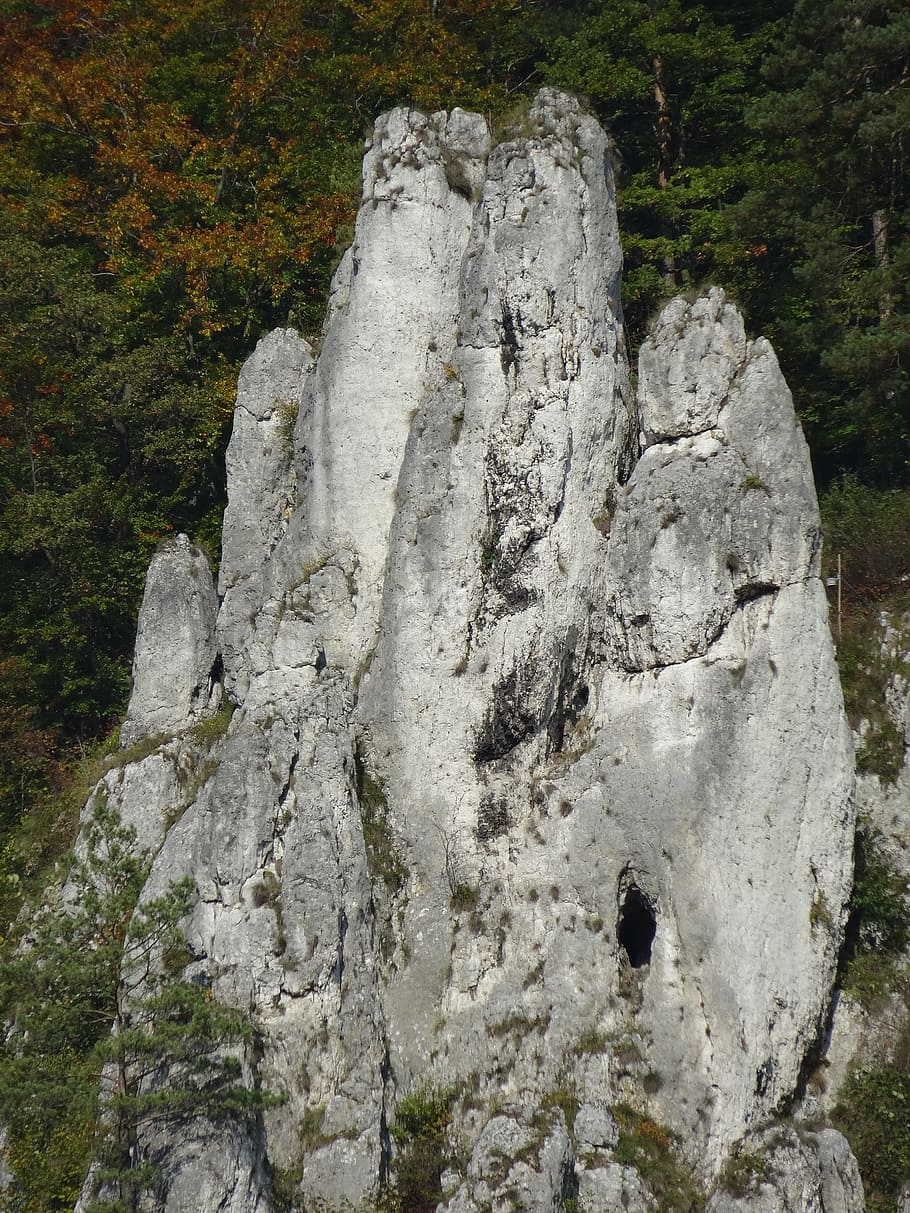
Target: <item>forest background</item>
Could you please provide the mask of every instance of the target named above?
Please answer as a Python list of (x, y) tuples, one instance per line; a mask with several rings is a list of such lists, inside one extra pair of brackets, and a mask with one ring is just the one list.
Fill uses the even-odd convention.
[(264, 331), (289, 322), (317, 340), (330, 276), (353, 231), (364, 137), (377, 113), (400, 102), (432, 110), (459, 105), (486, 113), (495, 132), (542, 82), (576, 91), (611, 132), (625, 257), (625, 310), (633, 352), (665, 297), (712, 282), (723, 285), (777, 349), (812, 449), (831, 551), (844, 553), (849, 617), (867, 621), (881, 602), (899, 601), (910, 566), (910, 454), (907, 143), (910, 108), (910, 13), (905, 4), (853, 0), (261, 0), (0, 0), (0, 904), (7, 922), (27, 882), (72, 839), (76, 765), (124, 711), (137, 610), (149, 557), (165, 535), (185, 530), (216, 558), (225, 496), (224, 459), (238, 369)]

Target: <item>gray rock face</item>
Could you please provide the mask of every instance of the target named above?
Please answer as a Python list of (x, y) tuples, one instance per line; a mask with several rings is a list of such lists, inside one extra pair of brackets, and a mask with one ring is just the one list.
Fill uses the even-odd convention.
[(742, 1166), (739, 1187), (746, 1189), (736, 1194), (722, 1190), (713, 1195), (707, 1204), (707, 1213), (861, 1213), (865, 1207), (862, 1185), (855, 1160), (845, 1139), (834, 1129), (796, 1132), (792, 1129), (779, 1128), (759, 1135), (748, 1144), (755, 1152), (742, 1155), (752, 1166)]
[(232, 435), (226, 455), (228, 502), (223, 521), (222, 556), (219, 575), (220, 612), (218, 618), (218, 643), (224, 664), (226, 687), (240, 697), (246, 690), (243, 655), (251, 618), (261, 604), (263, 594), (262, 577), (270, 556), (286, 532), (297, 501), (292, 437), (308, 375), (313, 365), (311, 348), (294, 330), (276, 330), (261, 341), (244, 366), (238, 384)]
[[(489, 139), (483, 117), (458, 111), (427, 116), (400, 108), (378, 119), (364, 163), (364, 190), (353, 243), (335, 275), (318, 366), (302, 407), (296, 433), (297, 469), (302, 505), (290, 570), (318, 563), (339, 569), (345, 577), (343, 592), (327, 613), (335, 616), (332, 658), (353, 672), (375, 644), (389, 532), (395, 510), (398, 476), (412, 421), (448, 365), (458, 319), (459, 276), (471, 227), (472, 194), (482, 176)], [(389, 338), (389, 330), (407, 335), (404, 341)]]
[(677, 299), (663, 311), (653, 336), (643, 346), (640, 358), (640, 398), (647, 446), (618, 505), (611, 529), (608, 556), (613, 589), (608, 598), (608, 630), (612, 655), (621, 667), (631, 672), (678, 663), (704, 654), (744, 603), (818, 576), (819, 530), (808, 451), (794, 415), (791, 399), (772, 350), (765, 341), (745, 342), (741, 319), (717, 288), (691, 306)]
[[(369, 1202), (404, 1143), (388, 1130), (406, 1093), (449, 1092), (453, 1162), (441, 1177), (440, 1206), (462, 1213), (514, 1206), (556, 1213), (570, 1197), (587, 1213), (654, 1208), (657, 1198), (632, 1164), (612, 1110), (622, 1104), (678, 1135), (683, 1159), (705, 1185), (721, 1170), (727, 1151), (792, 1095), (826, 1010), (852, 873), (852, 758), (818, 577), (818, 519), (807, 452), (772, 350), (751, 340), (722, 292), (668, 306), (641, 355), (639, 405), (631, 400), (619, 295), (621, 257), (604, 132), (566, 96), (544, 89), (518, 135), (492, 148), (481, 117), (395, 111), (379, 119), (364, 164), (364, 193), (353, 244), (336, 273), (319, 359), (289, 330), (262, 342), (242, 375), (231, 452), (217, 639), (235, 715), (205, 755), (207, 776), (162, 838), (147, 895), (189, 872), (201, 896), (187, 928), (197, 977), (253, 1018), (261, 1046), (246, 1059), (248, 1078), (288, 1097), (264, 1115), (261, 1139), (233, 1143), (224, 1167), (218, 1135), (201, 1132), (168, 1149), (167, 1211), (270, 1208), (270, 1176), (309, 1205), (338, 1209)], [(211, 595), (198, 637), (172, 657), (173, 620), (200, 616), (185, 553), (153, 567), (137, 656), (132, 735), (191, 722), (202, 672), (214, 667)], [(828, 1184), (824, 1151), (797, 1143), (782, 1163), (777, 1208), (796, 1210), (793, 1184)], [(171, 766), (146, 781), (154, 822), (170, 822)], [(297, 401), (292, 463), (281, 429)], [(859, 1211), (854, 1188), (841, 1201), (804, 1207)], [(147, 777), (126, 767), (118, 787)]]
[(150, 566), (139, 617), (133, 668), (133, 688), (126, 720), (121, 728), (121, 742), (128, 747), (144, 736), (175, 734), (204, 717), (218, 703), (220, 688), (215, 680), (216, 649), (214, 631), (218, 602), (205, 554), (181, 534), (160, 549)]
[(674, 300), (661, 313), (650, 339), (644, 343), (639, 358), (639, 401), (642, 431), (646, 445), (693, 435), (713, 428), (746, 359), (747, 342), (742, 319), (734, 307), (725, 302), (722, 292), (712, 290), (709, 295), (690, 305), (682, 298)]

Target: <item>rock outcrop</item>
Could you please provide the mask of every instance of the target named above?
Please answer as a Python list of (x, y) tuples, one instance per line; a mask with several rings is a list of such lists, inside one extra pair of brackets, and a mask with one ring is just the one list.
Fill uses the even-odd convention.
[[(177, 733), (116, 778), (145, 781), (147, 813), (163, 824), (147, 895), (190, 873), (201, 895), (187, 928), (194, 977), (252, 1017), (260, 1041), (248, 1073), (287, 1101), (263, 1114), (261, 1133), (229, 1149), (214, 1133), (152, 1147), (165, 1160), (164, 1209), (272, 1209), (274, 1184), (311, 1209), (365, 1206), (407, 1147), (407, 1132), (389, 1133), (405, 1095), (449, 1102), (451, 1148), (438, 1193), (445, 1209), (608, 1210), (652, 1208), (649, 1175), (637, 1171), (617, 1108), (637, 1117), (705, 1188), (721, 1176), (727, 1155), (789, 1103), (825, 1021), (853, 868), (852, 756), (818, 573), (819, 525), (808, 454), (771, 346), (750, 339), (721, 291), (667, 306), (641, 353), (637, 405), (630, 390), (620, 299), (621, 256), (604, 132), (570, 98), (543, 90), (519, 131), (493, 148), (482, 117), (397, 110), (379, 119), (365, 159), (363, 200), (353, 242), (335, 277), (319, 358), (289, 329), (264, 339), (242, 373), (231, 449), (219, 612), (186, 543), (155, 560), (140, 624), (127, 739)], [(752, 1196), (714, 1196), (712, 1208), (859, 1210), (862, 1194), (843, 1141), (834, 1133), (775, 1145), (781, 1178)], [(199, 780), (174, 814), (170, 771), (192, 741)], [(220, 737), (193, 730), (217, 705), (218, 654), (234, 712)]]
[(798, 1132), (791, 1127), (775, 1127), (760, 1133), (748, 1143), (751, 1153), (744, 1149), (732, 1164), (739, 1167), (734, 1193), (719, 1190), (708, 1202), (707, 1213), (847, 1213), (864, 1208), (863, 1191), (857, 1165), (843, 1137), (833, 1129), (803, 1129)]
[(127, 715), (119, 733), (124, 747), (149, 736), (170, 736), (209, 715), (220, 699), (215, 626), (218, 603), (206, 555), (182, 534), (162, 547), (150, 565), (140, 613), (133, 669), (133, 688)]

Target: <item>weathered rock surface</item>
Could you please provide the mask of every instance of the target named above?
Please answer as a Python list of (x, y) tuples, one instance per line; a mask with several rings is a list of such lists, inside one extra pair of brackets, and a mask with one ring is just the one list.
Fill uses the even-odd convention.
[(219, 604), (205, 554), (182, 534), (165, 544), (151, 562), (140, 612), (133, 669), (133, 688), (127, 715), (121, 729), (121, 741), (126, 747), (149, 735), (173, 735), (206, 716), (219, 701), (221, 689), (217, 679), (214, 627)]
[[(639, 389), (647, 444), (615, 516), (609, 542), (608, 638), (617, 665), (631, 672), (675, 664), (704, 654), (744, 603), (817, 576), (820, 539), (808, 451), (794, 415), (791, 399), (770, 346), (764, 341), (746, 342), (739, 314), (716, 289), (692, 305), (677, 299), (664, 310), (654, 334), (642, 347)], [(656, 431), (670, 435), (662, 439), (649, 437)]]
[(242, 663), (251, 619), (262, 603), (264, 569), (287, 528), (297, 501), (292, 436), (309, 372), (313, 365), (311, 347), (293, 330), (276, 330), (262, 340), (244, 366), (239, 380), (231, 438), (226, 455), (228, 502), (224, 517), (222, 552), (218, 587), (221, 600), (216, 637), (223, 660), (226, 688), (240, 699), (246, 692), (247, 684)]
[[(364, 194), (353, 243), (335, 278), (319, 359), (289, 330), (265, 339), (242, 376), (231, 452), (217, 644), (212, 638), (215, 606), (184, 547), (154, 564), (139, 637), (128, 736), (184, 730), (207, 709), (217, 647), (236, 709), (224, 736), (207, 743), (205, 777), (173, 821), (173, 768), (148, 768), (149, 815), (168, 826), (147, 893), (188, 872), (201, 895), (187, 928), (195, 977), (253, 1018), (260, 1045), (247, 1059), (248, 1078), (288, 1097), (263, 1117), (262, 1135), (230, 1146), (203, 1132), (165, 1153), (167, 1211), (271, 1208), (270, 1177), (309, 1206), (356, 1207), (374, 1195), (396, 1153), (388, 1131), (401, 1096), (424, 1089), (451, 1094), (453, 1155), (439, 1199), (452, 1213), (516, 1207), (550, 1213), (571, 1198), (588, 1212), (655, 1207), (646, 1178), (618, 1159), (617, 1104), (674, 1130), (699, 1183), (713, 1180), (731, 1147), (788, 1101), (824, 1022), (852, 873), (852, 757), (818, 576), (818, 521), (808, 456), (772, 349), (749, 339), (722, 291), (667, 307), (641, 356), (639, 406), (631, 400), (619, 295), (621, 257), (604, 132), (568, 98), (545, 89), (518, 134), (492, 149), (481, 117), (396, 110), (378, 120), (364, 166)], [(766, 1209), (858, 1210), (862, 1205), (841, 1146), (820, 1133), (818, 1148), (792, 1142)], [(282, 430), (297, 403), (292, 465)], [(127, 765), (117, 787), (146, 778)], [(795, 1204), (799, 1184), (817, 1203)]]
[(746, 1190), (737, 1194), (721, 1190), (709, 1200), (706, 1213), (854, 1213), (864, 1208), (863, 1190), (856, 1162), (845, 1139), (834, 1129), (810, 1130), (806, 1129), (776, 1128), (758, 1135), (748, 1143), (753, 1153), (740, 1154), (741, 1179), (739, 1186)]

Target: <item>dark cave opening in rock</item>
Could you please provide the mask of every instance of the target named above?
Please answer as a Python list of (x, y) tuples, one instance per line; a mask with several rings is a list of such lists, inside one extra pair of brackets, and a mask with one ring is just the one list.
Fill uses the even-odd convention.
[(626, 953), (631, 967), (639, 968), (649, 964), (651, 960), (652, 946), (656, 931), (656, 916), (653, 906), (638, 888), (632, 886), (626, 892), (620, 912), (617, 935), (620, 943)]

